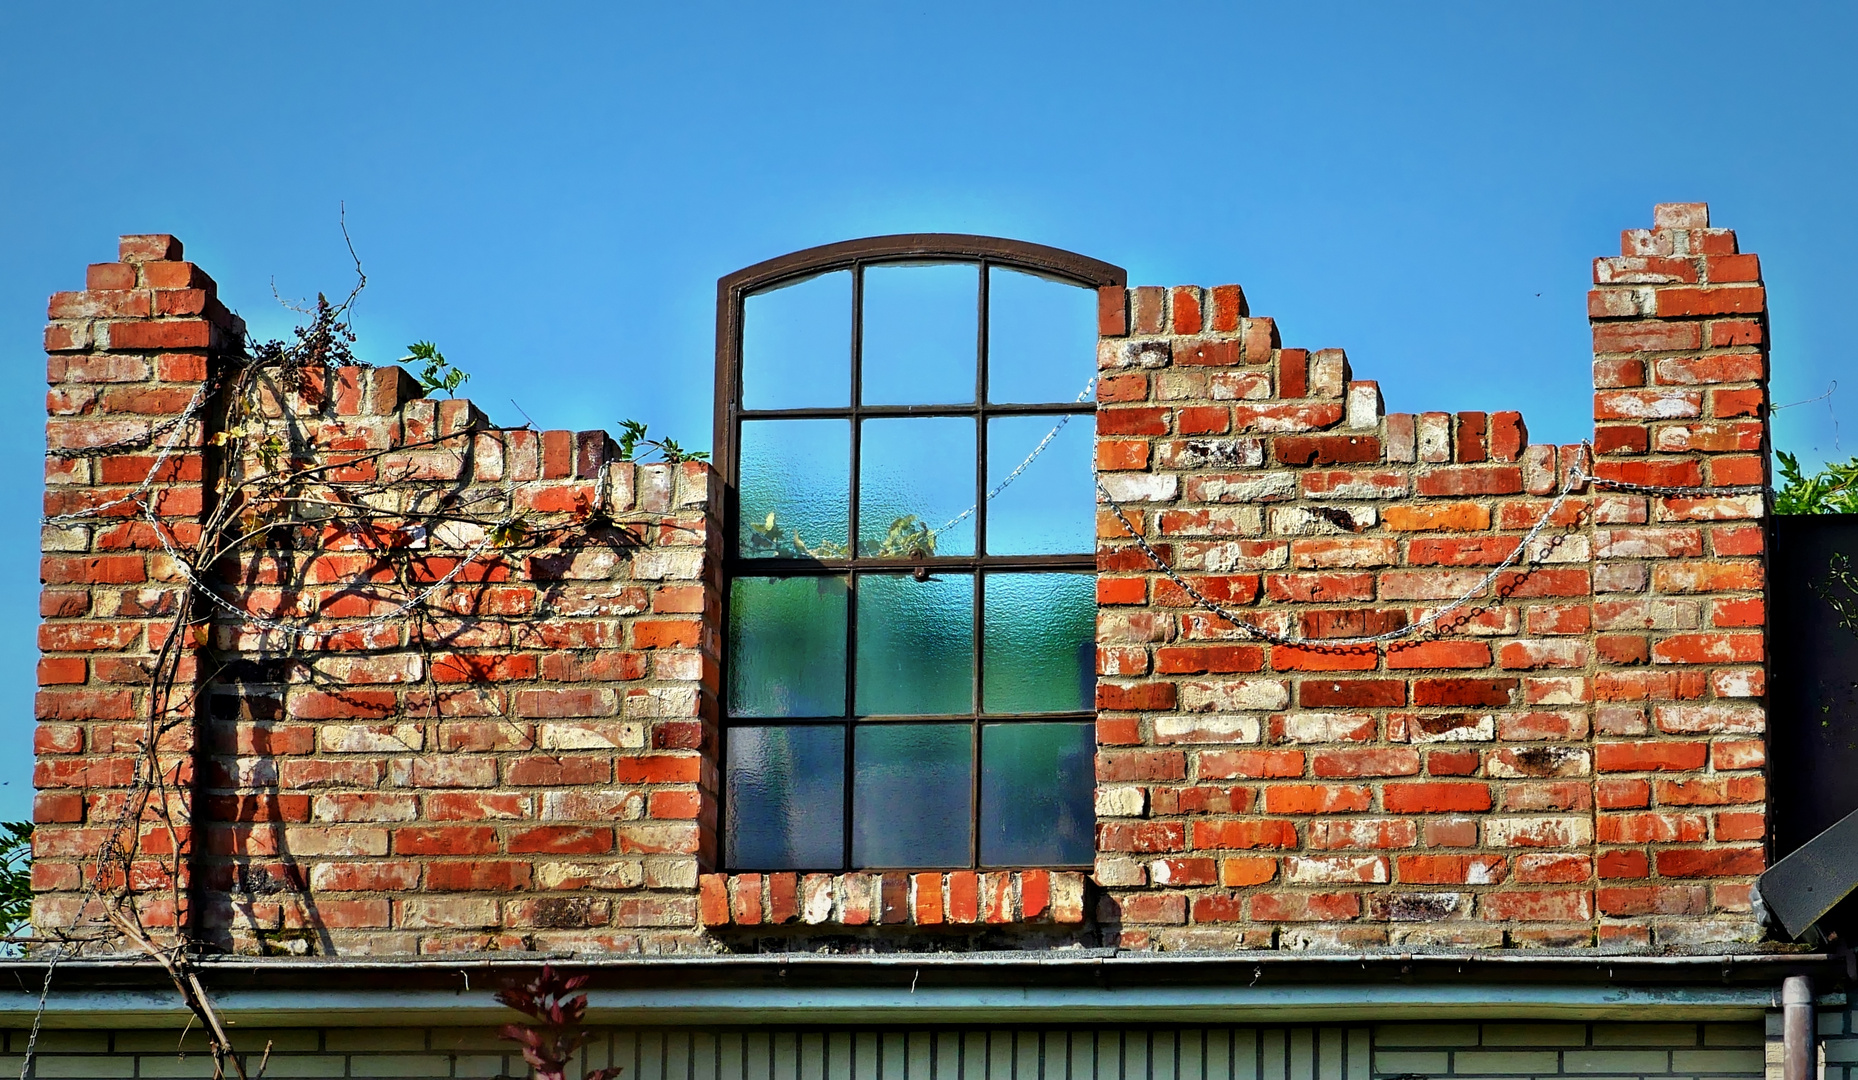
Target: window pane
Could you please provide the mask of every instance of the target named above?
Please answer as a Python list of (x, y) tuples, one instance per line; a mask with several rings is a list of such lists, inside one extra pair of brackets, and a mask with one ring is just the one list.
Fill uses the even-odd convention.
[(971, 726), (963, 724), (862, 724), (855, 731), (853, 862), (859, 868), (965, 867), (970, 864), (971, 786)]
[[(1096, 502), (1091, 459), (1094, 452), (1094, 418), (1088, 415), (1068, 417), (997, 417), (988, 422), (988, 492), (999, 490), (988, 502), (986, 547), (990, 554), (1088, 554), (1096, 550), (1094, 533)], [(1002, 489), (1000, 485), (1024, 463), (1024, 470)]]
[(743, 557), (797, 557), (842, 558), (848, 554), (849, 521), (850, 425), (844, 420), (774, 420), (742, 423), (739, 548)]
[(1093, 723), (993, 723), (982, 727), (981, 821), (980, 826), (981, 864), (991, 866), (1082, 865), (1094, 861), (1094, 812), (1093, 805), (1095, 740)]
[(860, 464), (860, 555), (905, 557), (917, 554), (972, 555), (974, 527), (972, 511), (976, 501), (975, 454), (976, 421), (962, 417), (877, 419), (863, 421)]
[(850, 404), (851, 271), (836, 271), (745, 297), (742, 352), (743, 408), (754, 409), (843, 406)]
[(785, 578), (739, 577), (731, 583), (729, 627), (729, 715), (739, 717), (811, 717), (844, 715), (845, 691), (847, 588), (842, 577), (798, 576)]
[(1093, 707), (1095, 678), (1095, 577), (1087, 573), (988, 573), (985, 588), (983, 679), (985, 712), (1000, 714), (1088, 710)]
[(834, 725), (817, 726), (732, 728), (728, 733), (726, 843), (729, 867), (747, 869), (838, 869), (843, 861), (843, 822), (844, 728)]
[(865, 404), (892, 405), (973, 403), (974, 399), (978, 334), (978, 267), (973, 264), (946, 264), (873, 266), (864, 271), (863, 302), (862, 399)]
[(999, 267), (989, 269), (989, 401), (997, 403), (1041, 403), (1074, 401), (1096, 373), (1097, 324), (1095, 291)]
[(908, 574), (865, 574), (858, 579), (856, 701), (857, 716), (966, 714), (972, 710), (974, 580), (971, 575), (940, 573), (921, 583)]

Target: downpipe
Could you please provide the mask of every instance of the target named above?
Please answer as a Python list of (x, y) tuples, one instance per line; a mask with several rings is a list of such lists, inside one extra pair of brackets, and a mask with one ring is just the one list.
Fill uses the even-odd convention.
[(1801, 975), (1787, 977), (1782, 985), (1783, 1027), (1783, 1080), (1815, 1080), (1815, 1021), (1812, 983), (1809, 977)]

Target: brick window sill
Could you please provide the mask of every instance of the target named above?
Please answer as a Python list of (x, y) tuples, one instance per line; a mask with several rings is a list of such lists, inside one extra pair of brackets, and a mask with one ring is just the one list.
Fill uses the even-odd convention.
[(700, 877), (701, 916), (704, 926), (819, 925), (902, 925), (919, 926), (1039, 924), (1082, 924), (1085, 873), (1074, 871), (1026, 871), (814, 874), (784, 873), (705, 874)]

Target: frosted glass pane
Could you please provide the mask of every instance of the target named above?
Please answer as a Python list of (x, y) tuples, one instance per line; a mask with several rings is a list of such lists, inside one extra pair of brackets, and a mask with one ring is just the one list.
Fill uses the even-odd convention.
[(1094, 574), (1082, 573), (991, 573), (985, 579), (983, 671), (984, 712), (1006, 714), (1089, 710), (1094, 704), (1096, 603)]
[(860, 716), (965, 714), (972, 712), (973, 618), (974, 589), (972, 575), (940, 573), (921, 583), (908, 574), (866, 574), (858, 578), (856, 712)]
[(1097, 324), (1096, 291), (998, 267), (989, 269), (989, 401), (997, 403), (1046, 403), (1074, 401), (1096, 373)]
[(981, 864), (992, 866), (1053, 866), (1090, 864), (1094, 857), (1094, 724), (1084, 722), (988, 724), (982, 727), (981, 817), (980, 822)]
[[(1095, 494), (1091, 459), (1094, 452), (1094, 418), (1089, 415), (1069, 417), (998, 417), (989, 421), (988, 448), (988, 491), (1001, 490), (988, 501), (987, 548), (990, 554), (1089, 554), (1095, 551)], [(1026, 468), (1002, 489), (1000, 485), (1023, 463)], [(1044, 442), (1036, 457), (1030, 456)]]
[(974, 402), (978, 333), (978, 268), (975, 264), (880, 265), (864, 270), (863, 312), (862, 401), (878, 405), (954, 404)]
[(738, 546), (743, 557), (797, 557), (846, 558), (849, 527), (850, 423), (843, 420), (773, 420), (742, 423)]
[(847, 406), (850, 400), (851, 325), (851, 271), (837, 271), (750, 295), (745, 299), (742, 350), (743, 408), (751, 409)]
[(728, 731), (726, 847), (728, 866), (737, 869), (839, 869), (843, 862), (843, 820), (844, 728), (823, 726), (733, 728)]
[(863, 421), (860, 464), (860, 553), (869, 556), (957, 555), (973, 553), (974, 534), (976, 422), (968, 417), (874, 419)]
[(857, 727), (854, 737), (854, 800), (853, 863), (860, 868), (966, 867), (970, 862), (972, 728), (968, 725), (870, 724)]
[(815, 717), (844, 715), (845, 691), (847, 589), (843, 578), (799, 575), (785, 578), (739, 577), (731, 583), (729, 625), (729, 715), (739, 717)]

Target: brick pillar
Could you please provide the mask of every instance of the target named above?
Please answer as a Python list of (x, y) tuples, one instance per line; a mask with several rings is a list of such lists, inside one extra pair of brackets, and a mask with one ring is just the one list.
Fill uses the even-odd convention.
[[(1595, 713), (1601, 932), (1603, 941), (1681, 945), (1748, 939), (1758, 933), (1748, 915), (1748, 887), (1765, 862), (1765, 502), (1760, 493), (1673, 497), (1604, 490), (1595, 492)], [(1621, 257), (1596, 259), (1589, 303), (1594, 343), (1597, 475), (1641, 484), (1721, 487), (1764, 484), (1767, 458), (1767, 318), (1757, 256), (1738, 253), (1733, 231), (1711, 227), (1704, 204), (1658, 205), (1652, 228), (1625, 231)]]
[[(53, 294), (46, 333), (48, 406), (45, 513), (50, 516), (97, 513), (46, 524), (43, 541), (35, 815), (34, 921), (42, 933), (73, 929), (92, 857), (111, 837), (136, 784), (151, 711), (150, 672), (186, 588), (137, 505), (104, 505), (139, 492), (180, 545), (197, 540), (203, 511), (203, 424), (182, 424), (173, 453), (151, 477), (160, 450), (206, 379), (213, 356), (238, 347), (243, 325), (216, 300), (214, 282), (182, 257), (181, 243), (168, 235), (123, 236), (118, 261), (89, 266), (85, 291)], [(181, 658), (172, 715), (182, 721), (160, 740), (160, 767), (169, 784), (173, 838), (150, 808), (139, 821), (138, 884), (151, 890), (143, 909), (146, 926), (170, 928), (186, 924), (194, 738), (192, 695), (195, 667), (190, 651)], [(164, 886), (178, 837), (182, 911), (175, 911)]]

